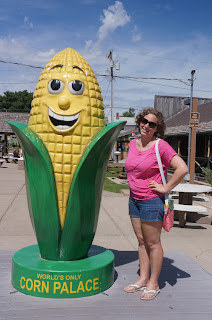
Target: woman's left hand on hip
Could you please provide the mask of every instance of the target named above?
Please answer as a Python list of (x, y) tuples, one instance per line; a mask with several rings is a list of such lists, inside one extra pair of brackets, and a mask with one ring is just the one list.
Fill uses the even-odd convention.
[(158, 182), (151, 180), (153, 181), (149, 181), (149, 186), (151, 190), (156, 191), (160, 193), (165, 194), (166, 192), (165, 187), (161, 184), (156, 183)]

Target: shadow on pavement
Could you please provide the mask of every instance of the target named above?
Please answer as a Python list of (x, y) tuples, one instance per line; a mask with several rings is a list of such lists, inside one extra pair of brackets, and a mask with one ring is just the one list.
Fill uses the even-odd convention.
[(135, 261), (138, 260), (138, 252), (136, 251), (121, 251), (110, 249), (113, 253), (115, 257), (115, 267), (117, 267), (121, 265), (127, 264)]
[[(202, 230), (207, 229), (207, 228), (200, 225), (195, 225), (195, 222), (194, 225), (188, 225), (186, 222), (186, 224), (183, 228), (192, 229), (194, 229), (199, 230), (197, 229)], [(174, 227), (177, 228), (182, 228), (182, 227), (179, 226), (179, 224), (174, 224)]]
[[(191, 276), (190, 274), (179, 268), (174, 265), (175, 261), (175, 260), (165, 257), (164, 256), (163, 263), (161, 273), (159, 279), (160, 289), (165, 288), (167, 282), (168, 283), (172, 286), (176, 284), (178, 279), (186, 278), (190, 278)], [(117, 267), (131, 263), (137, 261), (137, 264), (134, 264), (135, 268), (135, 273), (136, 275), (136, 270), (139, 277), (140, 275), (140, 271), (138, 257), (138, 252), (136, 251), (124, 251), (112, 250), (111, 248), (111, 250), (115, 256), (115, 267)], [(119, 271), (115, 270), (115, 281), (117, 280)], [(127, 270), (127, 265), (126, 268)]]

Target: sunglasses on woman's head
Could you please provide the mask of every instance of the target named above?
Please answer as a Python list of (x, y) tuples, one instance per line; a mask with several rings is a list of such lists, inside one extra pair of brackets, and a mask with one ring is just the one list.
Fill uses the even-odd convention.
[(141, 123), (145, 125), (148, 124), (149, 124), (150, 129), (151, 128), (155, 128), (157, 125), (155, 122), (149, 121), (145, 118), (142, 118), (141, 121)]

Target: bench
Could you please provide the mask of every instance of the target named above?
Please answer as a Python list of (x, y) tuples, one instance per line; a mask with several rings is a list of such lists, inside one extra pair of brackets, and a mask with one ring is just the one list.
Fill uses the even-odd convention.
[(17, 162), (20, 158), (12, 156), (3, 156), (3, 159), (8, 163), (10, 163), (9, 159), (10, 160), (12, 160), (12, 162), (17, 163)]
[(0, 159), (0, 168), (4, 162), (4, 160), (2, 159)]
[(9, 156), (3, 156), (3, 158), (8, 164), (9, 162)]
[(123, 173), (125, 170), (125, 164), (123, 163), (108, 163), (107, 168), (107, 172), (109, 168), (110, 169), (117, 168), (122, 168)]
[(210, 199), (207, 197), (197, 196), (193, 196), (193, 200), (198, 201), (209, 202)]
[(118, 172), (119, 171), (114, 171), (110, 170), (109, 173), (113, 174), (117, 174)]
[[(193, 195), (193, 197), (192, 197), (194, 201), (196, 201), (209, 202), (209, 198), (207, 197), (197, 196)], [(179, 195), (177, 194), (170, 194), (170, 196), (169, 194), (170, 198), (175, 199), (179, 199)]]
[(123, 178), (126, 179), (127, 177), (127, 172), (123, 172), (119, 174), (118, 177), (118, 178), (123, 179)]
[(186, 213), (188, 212), (192, 213), (191, 212), (197, 213), (198, 212), (205, 213), (207, 212), (207, 208), (200, 206), (192, 205), (174, 204), (174, 211), (177, 211), (179, 216), (179, 225), (180, 227), (184, 227), (186, 223)]

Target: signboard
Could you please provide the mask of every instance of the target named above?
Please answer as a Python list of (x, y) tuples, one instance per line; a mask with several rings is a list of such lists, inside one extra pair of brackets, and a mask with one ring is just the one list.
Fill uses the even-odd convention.
[(198, 112), (191, 112), (190, 115), (190, 121), (189, 126), (192, 127), (198, 127), (199, 125), (200, 113)]

